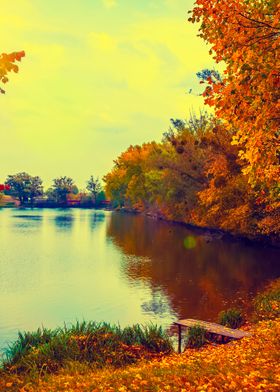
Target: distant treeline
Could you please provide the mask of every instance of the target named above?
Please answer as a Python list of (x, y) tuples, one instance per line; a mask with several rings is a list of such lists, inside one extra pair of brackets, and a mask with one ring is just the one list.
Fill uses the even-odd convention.
[(38, 176), (33, 176), (25, 172), (21, 172), (7, 177), (5, 184), (3, 184), (0, 190), (0, 204), (4, 205), (13, 202), (21, 206), (53, 207), (64, 206), (96, 207), (106, 205), (105, 194), (100, 181), (97, 177), (91, 176), (89, 180), (87, 181), (85, 190), (79, 190), (73, 179), (66, 176), (55, 178), (51, 187), (44, 191), (42, 179)]

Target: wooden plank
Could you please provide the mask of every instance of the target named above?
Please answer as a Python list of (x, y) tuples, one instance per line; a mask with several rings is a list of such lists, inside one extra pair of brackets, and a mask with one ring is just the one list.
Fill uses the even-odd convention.
[(178, 353), (181, 353), (181, 349), (182, 335), (182, 327), (179, 323), (178, 326)]
[(200, 320), (190, 319), (183, 319), (185, 320), (180, 320), (174, 323), (175, 324), (179, 326), (182, 326), (187, 328), (199, 325), (200, 326), (204, 328), (209, 332), (215, 334), (228, 337), (235, 339), (242, 339), (240, 338), (251, 336), (251, 333), (244, 331), (236, 329), (232, 329), (221, 325), (219, 324), (208, 322)]

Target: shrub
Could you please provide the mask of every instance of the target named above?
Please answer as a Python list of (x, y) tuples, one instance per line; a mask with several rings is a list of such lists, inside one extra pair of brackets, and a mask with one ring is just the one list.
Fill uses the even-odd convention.
[(227, 327), (235, 329), (240, 327), (244, 322), (242, 314), (240, 310), (235, 308), (232, 308), (225, 311), (220, 312), (219, 317), (219, 323)]
[(203, 346), (206, 340), (206, 336), (207, 330), (199, 325), (195, 325), (195, 326), (189, 328), (188, 331), (186, 343), (186, 348), (198, 348)]
[(256, 320), (262, 320), (275, 319), (280, 317), (280, 278), (279, 278), (268, 285), (266, 289), (261, 293), (257, 295), (253, 302), (254, 311), (254, 315)]

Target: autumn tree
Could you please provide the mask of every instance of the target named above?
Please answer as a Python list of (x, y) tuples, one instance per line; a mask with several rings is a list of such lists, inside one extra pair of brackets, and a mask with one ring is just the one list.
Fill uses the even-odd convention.
[(105, 191), (106, 195), (111, 201), (115, 207), (122, 207), (125, 205), (126, 199), (127, 182), (126, 177), (126, 169), (122, 167), (122, 169), (115, 164), (111, 171), (105, 175), (103, 179), (105, 183)]
[(164, 135), (162, 143), (147, 143), (140, 146), (131, 146), (116, 159), (114, 169), (105, 176), (106, 189), (112, 200), (117, 199), (124, 205), (147, 210), (155, 210), (166, 218), (204, 226), (220, 228), (236, 233), (251, 235), (265, 234), (277, 239), (280, 232), (280, 93), (280, 68), (279, 63), (280, 33), (279, 18), (280, 6), (277, 0), (197, 0), (190, 21), (200, 23), (200, 36), (211, 45), (211, 52), (217, 62), (224, 64), (225, 72), (221, 74), (215, 70), (205, 69), (197, 73), (202, 84), (207, 84), (203, 94), (206, 104), (214, 107), (215, 112), (213, 116), (202, 115), (192, 116), (189, 120), (171, 119), (171, 127)]
[[(19, 69), (17, 64), (15, 64), (17, 60), (19, 62), (25, 55), (25, 51), (21, 51), (19, 52), (14, 52), (9, 54), (3, 53), (0, 56), (0, 82), (4, 84), (5, 84), (9, 81), (8, 77), (8, 73), (12, 71), (16, 73), (17, 73)], [(0, 93), (4, 94), (5, 90), (1, 87), (0, 88)]]
[[(114, 161), (115, 164), (113, 170), (104, 177), (106, 195), (120, 206), (125, 206), (139, 209), (148, 208), (151, 203), (153, 196), (152, 188), (156, 179), (155, 172), (156, 169), (151, 162), (152, 156), (157, 153), (158, 145), (154, 142), (148, 143), (141, 145), (131, 146)], [(158, 194), (159, 192), (159, 188), (157, 188)]]
[(280, 83), (279, 49), (280, 45), (280, 5), (278, 0), (261, 0), (257, 1), (239, 0), (197, 0), (190, 21), (195, 22), (200, 22), (200, 36), (212, 46), (210, 52), (218, 63), (222, 61), (226, 66), (222, 80), (215, 80), (210, 76), (207, 80), (207, 85), (204, 94), (206, 104), (214, 106), (216, 115), (226, 121), (226, 126), (235, 130), (233, 137), (233, 143), (239, 146), (239, 157), (244, 161), (243, 173), (247, 175), (250, 183), (262, 196), (266, 196), (271, 201), (279, 200), (280, 156), (280, 143), (279, 139), (280, 113), (279, 91)]
[(0, 184), (0, 202), (1, 204), (1, 199), (2, 201), (4, 195), (3, 193), (4, 191), (8, 191), (10, 190), (10, 186), (5, 184)]
[(200, 148), (204, 149), (205, 157), (203, 167), (203, 172), (206, 179), (207, 177), (207, 185), (198, 192), (198, 200), (196, 208), (194, 210), (194, 223), (201, 226), (209, 226), (242, 233), (249, 232), (254, 220), (253, 218), (254, 208), (254, 193), (248, 182), (247, 176), (242, 175), (242, 162), (238, 155), (238, 148), (231, 143), (233, 133), (225, 127), (223, 123), (219, 119), (213, 118), (209, 130), (200, 144)]
[(207, 179), (203, 174), (203, 167), (205, 159), (205, 152), (200, 147), (201, 142), (207, 130), (208, 124), (208, 119), (206, 114), (202, 114), (198, 116), (192, 115), (189, 120), (171, 119), (171, 126), (164, 136), (162, 148), (162, 152), (158, 158), (157, 166), (162, 170), (165, 191), (163, 201), (164, 207), (163, 211), (169, 218), (184, 221), (190, 223), (193, 208), (197, 201), (197, 192), (204, 188), (207, 184)]
[(120, 199), (125, 206), (141, 209), (148, 209), (172, 219), (188, 221), (193, 207), (197, 200), (197, 192), (207, 185), (207, 178), (203, 177), (204, 152), (199, 146), (200, 140), (203, 136), (207, 121), (203, 116), (193, 117), (188, 121), (184, 121), (177, 119), (171, 119), (172, 126), (164, 136), (162, 143), (146, 143), (141, 146), (131, 146), (116, 160), (113, 170), (104, 178), (106, 185), (106, 191), (113, 200)]

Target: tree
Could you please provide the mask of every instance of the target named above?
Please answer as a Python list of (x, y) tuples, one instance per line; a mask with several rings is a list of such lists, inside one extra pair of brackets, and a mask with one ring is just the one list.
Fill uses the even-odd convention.
[(215, 107), (215, 116), (202, 115), (186, 121), (171, 118), (172, 126), (164, 136), (162, 143), (147, 143), (140, 146), (131, 146), (118, 157), (111, 172), (104, 177), (107, 195), (121, 205), (138, 209), (143, 209), (158, 213), (166, 218), (204, 226), (220, 228), (245, 235), (269, 235), (273, 238), (279, 238), (280, 222), (280, 71), (279, 59), (280, 38), (280, 0), (197, 0), (190, 21), (201, 22), (200, 36), (212, 46), (211, 51), (218, 63), (222, 61), (226, 68), (222, 76), (217, 70), (204, 69), (196, 75), (207, 85), (203, 93), (206, 104)]
[(150, 160), (157, 148), (157, 144), (153, 142), (141, 145), (131, 146), (114, 161), (115, 164), (113, 170), (104, 177), (104, 180), (106, 184), (106, 193), (111, 200), (116, 202), (120, 207), (126, 205), (127, 207), (131, 207), (139, 209), (146, 208), (150, 204), (151, 190), (147, 188), (148, 183), (154, 183), (155, 176), (149, 176), (149, 182), (147, 177), (149, 170), (153, 168), (150, 164)]
[(8, 191), (10, 190), (10, 186), (9, 185), (1, 184), (0, 185), (0, 203), (3, 198), (3, 193), (4, 191)]
[[(23, 51), (19, 51), (21, 52), (14, 52), (9, 54), (3, 53), (0, 56), (0, 81), (4, 84), (6, 84), (9, 80), (7, 76), (9, 72), (13, 71), (13, 72), (17, 73), (19, 69), (17, 65), (14, 63), (17, 61), (21, 61), (21, 58), (25, 56), (25, 52)], [(4, 94), (5, 90), (4, 89), (0, 87), (0, 93)]]
[(91, 176), (87, 183), (86, 189), (89, 191), (93, 199), (94, 203), (95, 204), (96, 204), (98, 195), (102, 192), (102, 186), (98, 178), (93, 178), (95, 177)]
[(105, 175), (103, 179), (105, 183), (105, 192), (107, 197), (112, 201), (114, 206), (121, 207), (125, 206), (126, 196), (127, 185), (126, 176), (126, 170), (124, 169), (120, 169), (119, 167), (115, 166), (111, 171)]
[(34, 198), (39, 196), (43, 195), (43, 191), (42, 182), (41, 178), (37, 176), (33, 177), (31, 177), (31, 179), (29, 187), (29, 198), (32, 205), (34, 202)]
[(200, 22), (200, 36), (211, 45), (210, 54), (214, 54), (214, 58), (217, 63), (222, 62), (226, 65), (223, 78), (219, 80), (213, 80), (212, 73), (207, 79), (207, 86), (203, 94), (205, 98), (205, 103), (215, 108), (216, 115), (224, 120), (227, 127), (235, 130), (233, 137), (233, 143), (239, 147), (239, 156), (243, 161), (243, 173), (248, 176), (248, 181), (265, 201), (274, 203), (275, 208), (279, 207), (280, 191), (280, 130), (280, 73), (279, 58), (280, 36), (280, 5), (279, 0), (260, 0), (256, 1), (242, 0), (197, 0), (190, 21), (195, 22)]
[(46, 192), (48, 192), (48, 196), (49, 198), (53, 198), (56, 202), (64, 204), (68, 203), (67, 202), (67, 196), (71, 193), (76, 192), (77, 188), (72, 178), (65, 176), (61, 177), (60, 177), (53, 180), (53, 186)]
[(34, 198), (43, 194), (42, 180), (37, 176), (34, 177), (25, 172), (21, 172), (14, 175), (10, 175), (8, 176), (5, 184), (10, 186), (9, 194), (13, 196), (18, 197), (21, 205), (25, 203), (31, 202), (33, 205)]
[(5, 184), (0, 184), (0, 192), (9, 191), (10, 190), (10, 186)]

